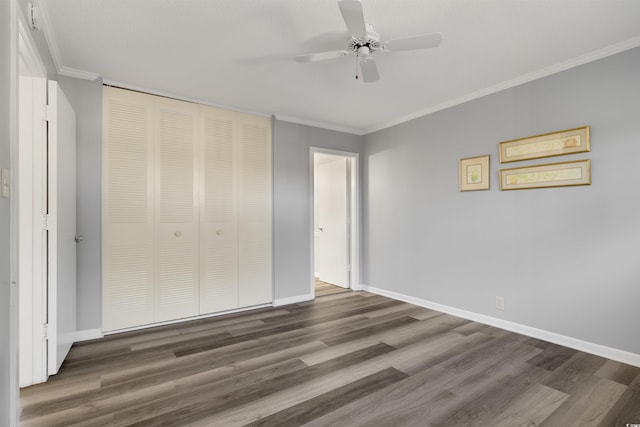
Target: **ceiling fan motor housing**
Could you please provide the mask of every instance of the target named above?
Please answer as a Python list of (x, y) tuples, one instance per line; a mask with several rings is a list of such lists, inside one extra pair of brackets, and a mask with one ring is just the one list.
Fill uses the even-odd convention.
[(375, 51), (380, 50), (381, 46), (379, 39), (379, 34), (375, 32), (370, 24), (366, 24), (367, 31), (366, 38), (352, 37), (349, 43), (348, 48), (349, 51), (358, 54), (363, 51), (359, 50), (363, 47), (368, 48), (369, 53)]

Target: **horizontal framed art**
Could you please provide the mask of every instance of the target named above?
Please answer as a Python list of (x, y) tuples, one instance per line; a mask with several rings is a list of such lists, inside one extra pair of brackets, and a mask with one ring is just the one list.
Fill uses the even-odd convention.
[(584, 127), (578, 128), (513, 140), (501, 142), (499, 144), (499, 151), (500, 163), (512, 162), (554, 156), (586, 152), (590, 151), (589, 125)]
[(460, 159), (459, 166), (459, 191), (464, 191), (489, 190), (489, 155)]
[(560, 163), (549, 164), (500, 170), (500, 190), (508, 190), (568, 186), (591, 185), (590, 164), (590, 160), (583, 160)]

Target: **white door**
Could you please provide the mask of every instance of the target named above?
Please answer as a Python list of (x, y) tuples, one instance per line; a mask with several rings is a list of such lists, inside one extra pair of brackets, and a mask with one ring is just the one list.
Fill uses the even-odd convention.
[(153, 126), (154, 106), (153, 97), (139, 93), (105, 86), (103, 90), (102, 201), (102, 246), (103, 331), (108, 331), (154, 323), (154, 269), (153, 160)]
[(324, 154), (316, 154), (318, 158), (317, 165), (315, 169), (315, 181), (317, 188), (318, 236), (319, 262), (319, 279), (324, 282), (349, 289), (349, 243), (348, 210), (349, 204), (348, 181), (348, 159), (344, 157)]
[(194, 316), (199, 314), (199, 253), (198, 144), (198, 125), (199, 109), (196, 104), (162, 98), (154, 98), (155, 110), (155, 177), (154, 181), (155, 195), (155, 312), (154, 321), (157, 322)]
[(76, 148), (76, 132), (75, 113), (70, 103), (56, 82), (49, 82), (48, 132), (48, 184), (49, 188), (48, 205), (48, 241), (49, 245), (48, 258), (48, 374), (52, 375), (57, 373), (74, 341), (76, 332)]
[(200, 106), (200, 245), (200, 314), (210, 313), (238, 308), (239, 304), (238, 265), (238, 224), (237, 215), (238, 209), (237, 190), (238, 186), (236, 176), (238, 159), (237, 150), (237, 113), (226, 110), (205, 106)]

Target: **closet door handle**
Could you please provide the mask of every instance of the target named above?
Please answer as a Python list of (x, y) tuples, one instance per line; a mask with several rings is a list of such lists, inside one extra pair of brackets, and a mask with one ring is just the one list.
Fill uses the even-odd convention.
[(220, 236), (221, 235), (223, 234), (223, 229), (217, 229), (216, 231), (216, 235)]
[(180, 232), (179, 230), (174, 232), (174, 236), (179, 238), (180, 237), (182, 236), (181, 230)]

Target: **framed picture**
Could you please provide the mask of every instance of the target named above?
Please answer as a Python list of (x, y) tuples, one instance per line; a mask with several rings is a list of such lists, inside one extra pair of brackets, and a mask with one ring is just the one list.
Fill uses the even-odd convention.
[(583, 160), (560, 163), (549, 164), (500, 170), (500, 190), (508, 190), (568, 186), (591, 185), (590, 166), (590, 160)]
[(464, 158), (459, 161), (459, 190), (464, 191), (489, 190), (489, 155), (479, 156), (480, 157)]
[(586, 152), (590, 152), (589, 126), (572, 129), (557, 132), (533, 136), (525, 138), (501, 142), (499, 144), (499, 151), (500, 163), (504, 163), (532, 159), (577, 153)]

